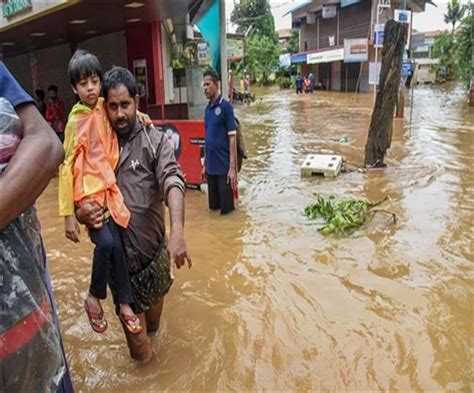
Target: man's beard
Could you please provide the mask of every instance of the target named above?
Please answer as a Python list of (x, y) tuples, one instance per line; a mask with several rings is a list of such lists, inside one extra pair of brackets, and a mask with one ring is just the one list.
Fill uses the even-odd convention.
[(126, 124), (126, 126), (122, 128), (119, 127), (119, 123), (118, 121), (114, 122), (114, 128), (118, 135), (124, 137), (125, 137), (129, 136), (135, 126), (137, 120), (135, 115), (129, 122), (126, 118), (125, 120)]

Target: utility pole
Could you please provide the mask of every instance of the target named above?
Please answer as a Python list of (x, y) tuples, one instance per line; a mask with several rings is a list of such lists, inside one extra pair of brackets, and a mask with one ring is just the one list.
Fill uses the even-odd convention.
[(229, 95), (228, 76), (228, 71), (226, 51), (226, 23), (225, 4), (225, 0), (219, 0), (219, 14), (220, 36), (220, 45), (221, 51), (220, 55), (221, 69), (221, 94), (223, 98), (228, 99)]

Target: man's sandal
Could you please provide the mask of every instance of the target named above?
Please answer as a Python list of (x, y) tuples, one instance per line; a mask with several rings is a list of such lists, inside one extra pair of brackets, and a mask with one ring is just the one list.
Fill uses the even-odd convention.
[(142, 332), (143, 328), (141, 325), (139, 318), (135, 315), (125, 315), (121, 313), (119, 315), (120, 320), (121, 320), (128, 331), (132, 334), (138, 334)]
[(106, 330), (108, 326), (107, 321), (104, 317), (104, 312), (102, 308), (102, 306), (99, 313), (96, 312), (92, 310), (91, 309), (86, 299), (84, 302), (84, 308), (88, 317), (91, 327), (95, 332), (100, 333), (104, 333)]

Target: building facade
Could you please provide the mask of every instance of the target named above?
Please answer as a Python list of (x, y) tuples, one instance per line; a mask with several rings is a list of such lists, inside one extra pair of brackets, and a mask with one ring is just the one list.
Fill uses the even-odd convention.
[(148, 112), (155, 118), (187, 118), (187, 104), (177, 99), (172, 66), (172, 48), (193, 38), (192, 20), (206, 5), (206, 0), (166, 0), (162, 1), (144, 0), (139, 1), (125, 0), (102, 1), (86, 0), (4, 0), (0, 5), (2, 9), (0, 24), (0, 57), (27, 91), (32, 94), (36, 89), (46, 90), (51, 83), (58, 86), (59, 94), (66, 104), (66, 110), (70, 109), (76, 100), (67, 77), (68, 62), (75, 50), (81, 48), (90, 51), (98, 56), (105, 72), (114, 65), (126, 67), (135, 74), (140, 87), (141, 109)]
[[(374, 42), (376, 28), (395, 16), (395, 10), (401, 7), (400, 1), (380, 0), (310, 0), (291, 10), (293, 28), (298, 28), (300, 33), (300, 52), (292, 57), (292, 64), (299, 64), (302, 74), (306, 75), (311, 72), (316, 75), (316, 79), (330, 90), (341, 91), (369, 91), (372, 87), (370, 83), (374, 78), (370, 73), (378, 69), (369, 65), (375, 62), (375, 51)], [(417, 1), (407, 1), (407, 10), (411, 12), (424, 12), (426, 1)], [(377, 9), (382, 11), (377, 17)]]

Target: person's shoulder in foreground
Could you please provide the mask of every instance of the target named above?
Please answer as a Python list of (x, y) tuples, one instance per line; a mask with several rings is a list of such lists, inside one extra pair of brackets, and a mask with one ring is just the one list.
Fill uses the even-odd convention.
[(26, 93), (19, 83), (15, 79), (9, 71), (5, 65), (3, 61), (0, 61), (0, 96), (5, 98), (15, 107), (21, 104), (28, 103), (35, 103), (32, 97)]

